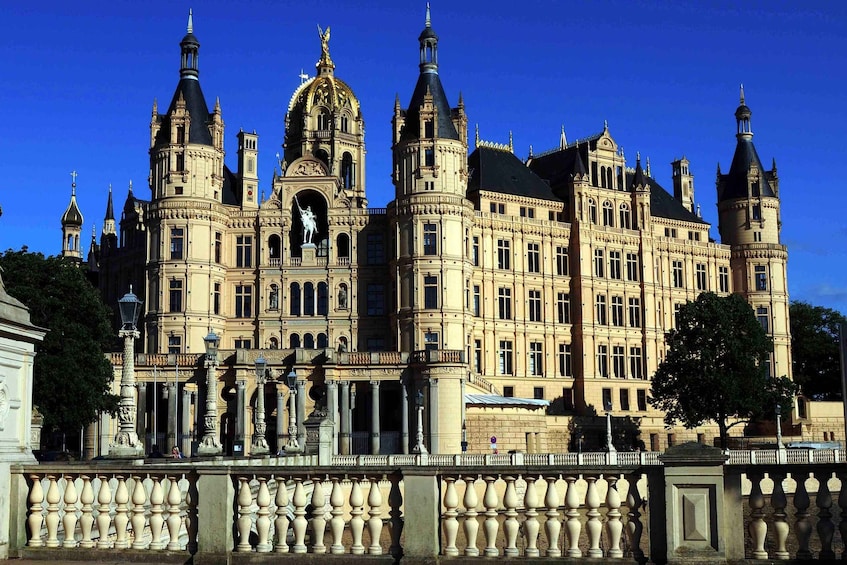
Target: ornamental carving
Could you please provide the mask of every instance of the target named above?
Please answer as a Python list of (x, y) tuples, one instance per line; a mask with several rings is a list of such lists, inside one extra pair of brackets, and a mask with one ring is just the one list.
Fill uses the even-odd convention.
[(8, 388), (5, 383), (0, 383), (0, 431), (5, 430), (6, 421), (10, 410), (10, 404)]
[(305, 160), (294, 164), (295, 165), (289, 167), (286, 171), (286, 176), (296, 177), (297, 176), (326, 176), (326, 173), (322, 165), (316, 161)]

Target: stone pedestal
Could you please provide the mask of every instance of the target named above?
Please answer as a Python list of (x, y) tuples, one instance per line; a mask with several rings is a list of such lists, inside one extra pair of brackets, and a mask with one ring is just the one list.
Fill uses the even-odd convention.
[(316, 266), (317, 246), (313, 243), (305, 243), (301, 245), (301, 264), (304, 266)]
[(316, 410), (305, 420), (304, 425), (306, 431), (305, 436), (304, 455), (318, 455), (318, 465), (327, 465), (331, 464), (332, 456), (332, 448), (334, 437), (334, 421), (330, 419), (325, 411), (320, 411)]

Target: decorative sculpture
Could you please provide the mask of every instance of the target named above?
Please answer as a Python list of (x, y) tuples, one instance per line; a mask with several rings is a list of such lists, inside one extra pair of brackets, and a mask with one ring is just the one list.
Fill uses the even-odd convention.
[(300, 205), (296, 195), (294, 197), (295, 203), (298, 209), (303, 227), (303, 244), (311, 244), (317, 228), (317, 215), (312, 211), (310, 206), (307, 206), (304, 210)]

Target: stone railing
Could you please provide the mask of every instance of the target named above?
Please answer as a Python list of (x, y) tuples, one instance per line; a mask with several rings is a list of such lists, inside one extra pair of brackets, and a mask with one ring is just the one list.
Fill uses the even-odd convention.
[[(94, 562), (136, 561), (157, 562), (243, 562), (239, 554), (252, 554), (250, 563), (305, 559), (307, 554), (345, 554), (348, 559), (384, 557), (401, 563), (432, 562), (443, 557), (461, 556), (465, 560), (518, 557), (545, 560), (592, 558), (624, 562), (725, 562), (749, 559), (831, 559), (845, 555), (841, 533), (847, 531), (847, 466), (837, 463), (757, 464), (710, 447), (686, 444), (662, 454), (643, 452), (632, 453), (334, 456), (322, 466), (315, 457), (268, 458), (174, 462), (100, 462), (13, 466), (10, 503), (10, 555), (36, 559), (58, 558)], [(843, 450), (831, 454), (843, 461)], [(748, 461), (726, 464), (727, 459)]]

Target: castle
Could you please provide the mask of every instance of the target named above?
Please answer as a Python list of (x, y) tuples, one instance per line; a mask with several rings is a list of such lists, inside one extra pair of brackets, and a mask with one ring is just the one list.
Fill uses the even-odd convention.
[[(426, 23), (418, 38), (420, 74), (406, 106), (396, 99), (392, 122), (394, 199), (384, 208), (369, 208), (366, 194), (364, 116), (353, 88), (338, 77), (329, 49), (329, 29), (322, 33), (317, 73), (295, 89), (286, 110), (284, 147), (266, 199), (259, 197), (258, 134), (240, 130), (235, 170), (224, 162), (224, 116), (219, 102), (210, 111), (199, 81), (199, 45), (191, 20), (181, 44), (180, 81), (166, 110), (153, 106), (150, 127), (150, 199), (140, 198), (131, 187), (117, 221), (110, 191), (100, 242), (93, 239), (88, 259), (107, 303), (115, 303), (131, 286), (144, 304), (136, 364), (139, 434), (148, 443), (181, 444), (186, 452), (204, 434), (204, 337), (219, 335), (221, 365), (215, 368), (216, 432), (225, 453), (263, 453), (281, 448), (288, 438), (285, 375), (296, 374), (297, 436), (303, 440), (305, 416), (317, 406), (332, 421), (336, 453), (406, 453), (420, 446), (415, 427), (419, 416), (423, 444), (434, 453), (487, 452), (491, 450), (561, 451), (573, 443), (573, 419), (604, 412), (637, 421), (648, 450), (714, 433), (711, 429), (669, 430), (648, 400), (651, 376), (664, 356), (666, 333), (679, 306), (704, 291), (743, 294), (774, 341), (770, 373), (791, 376), (785, 246), (780, 241), (779, 180), (775, 164), (767, 171), (757, 154), (744, 92), (736, 112), (736, 148), (729, 171), (717, 173), (720, 244), (714, 241), (694, 202), (694, 177), (685, 156), (671, 163), (672, 190), (663, 189), (640, 158), (629, 162), (608, 129), (569, 143), (563, 133), (558, 148), (521, 160), (511, 146), (469, 139), (468, 119), (462, 97), (452, 106), (438, 65), (438, 40), (427, 8)], [(84, 260), (79, 238), (83, 220), (74, 196), (63, 218), (63, 254)], [(104, 417), (97, 433), (106, 444), (115, 427)], [(257, 378), (254, 362), (260, 357), (270, 369)]]

